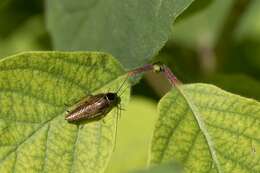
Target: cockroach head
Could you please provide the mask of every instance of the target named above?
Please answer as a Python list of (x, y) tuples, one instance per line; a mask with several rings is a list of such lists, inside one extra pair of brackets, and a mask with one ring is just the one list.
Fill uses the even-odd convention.
[(119, 104), (121, 102), (121, 98), (116, 94), (118, 93), (114, 93), (110, 92), (106, 94), (106, 99), (110, 102), (114, 104)]

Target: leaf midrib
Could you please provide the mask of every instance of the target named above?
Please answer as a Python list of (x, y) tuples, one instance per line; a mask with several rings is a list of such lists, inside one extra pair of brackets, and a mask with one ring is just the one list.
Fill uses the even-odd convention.
[(214, 163), (215, 163), (217, 170), (218, 173), (223, 173), (223, 170), (222, 172), (220, 164), (216, 155), (216, 151), (214, 147), (214, 145), (209, 134), (208, 133), (205, 125), (203, 119), (202, 121), (200, 114), (199, 116), (199, 112), (196, 107), (192, 102), (190, 102), (187, 96), (184, 91), (179, 87), (181, 86), (176, 86), (177, 91), (183, 96), (185, 102), (187, 103), (190, 108), (193, 115), (194, 116), (197, 123), (207, 143), (207, 145), (209, 149), (210, 153)]

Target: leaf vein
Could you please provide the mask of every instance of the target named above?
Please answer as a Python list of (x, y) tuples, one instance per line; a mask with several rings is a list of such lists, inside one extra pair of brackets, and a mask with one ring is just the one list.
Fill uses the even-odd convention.
[(48, 149), (48, 140), (49, 134), (51, 123), (48, 123), (48, 126), (46, 132), (46, 140), (45, 144), (44, 157), (42, 168), (42, 172), (45, 172), (47, 162), (48, 158), (48, 153), (47, 155)]
[(239, 133), (236, 131), (234, 131), (230, 129), (223, 127), (222, 127), (218, 125), (207, 122), (205, 122), (208, 126), (214, 128), (219, 129), (232, 134), (238, 136), (242, 136), (248, 139), (256, 141), (259, 143), (260, 143), (260, 139), (247, 135), (243, 133)]
[(220, 173), (222, 173), (221, 167), (217, 157), (215, 148), (210, 136), (208, 133), (206, 128), (205, 127), (204, 122), (200, 116), (200, 115), (197, 114), (198, 112), (195, 105), (189, 101), (188, 97), (185, 95), (181, 88), (177, 87), (178, 91), (179, 91), (180, 95), (182, 95), (184, 99), (188, 106), (189, 108), (190, 106), (191, 111), (194, 116), (197, 123), (204, 137), (210, 152), (212, 158), (217, 168), (217, 171)]
[(14, 147), (15, 148), (11, 150), (0, 160), (0, 164), (6, 159), (14, 152), (16, 152), (19, 147), (29, 139), (35, 135), (33, 134), (35, 134), (49, 122), (53, 120), (59, 116), (62, 115), (63, 112), (62, 110), (62, 113), (57, 113), (57, 116), (55, 116), (51, 117), (51, 118), (40, 125), (39, 126), (39, 127), (34, 130), (26, 137)]
[(73, 173), (74, 168), (75, 166), (74, 167), (75, 163), (76, 151), (76, 147), (79, 137), (79, 133), (80, 131), (78, 126), (77, 129), (76, 134), (74, 142), (72, 146), (72, 158), (71, 162), (70, 171), (68, 172)]

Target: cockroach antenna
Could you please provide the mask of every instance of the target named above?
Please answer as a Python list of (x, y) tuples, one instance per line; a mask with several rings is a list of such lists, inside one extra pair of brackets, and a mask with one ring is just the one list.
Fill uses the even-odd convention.
[[(119, 96), (119, 92), (127, 81), (128, 80), (130, 76), (128, 74), (125, 79), (121, 85), (119, 87), (116, 92)], [(125, 91), (125, 90), (126, 89), (122, 90)], [(127, 88), (127, 87), (126, 86), (126, 88)], [(123, 92), (122, 91), (122, 93), (123, 93)]]

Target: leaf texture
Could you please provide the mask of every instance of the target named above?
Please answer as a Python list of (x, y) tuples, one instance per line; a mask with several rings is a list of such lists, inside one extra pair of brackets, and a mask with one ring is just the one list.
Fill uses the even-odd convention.
[[(109, 55), (103, 53), (87, 52), (70, 53), (60, 52), (27, 52), (0, 60), (0, 168), (0, 172), (57, 172), (70, 173), (77, 172), (92, 173), (103, 172), (110, 157), (113, 147), (115, 130), (116, 110), (114, 109), (107, 115), (104, 121), (97, 121), (85, 124), (83, 128), (74, 124), (70, 124), (64, 119), (68, 108), (64, 104), (74, 104), (76, 100), (86, 95), (116, 90), (122, 82), (120, 76), (124, 74), (122, 67)], [(121, 98), (124, 105), (129, 95), (128, 89)]]
[(171, 91), (160, 101), (159, 108), (159, 118), (154, 133), (151, 151), (151, 164), (157, 164), (174, 160), (180, 162), (184, 167), (187, 173), (193, 172), (218, 173), (253, 173), (260, 172), (260, 167), (259, 163), (260, 159), (260, 103), (254, 100), (241, 97), (237, 95), (231, 94), (211, 85), (201, 84), (194, 84), (190, 85), (185, 85)]

